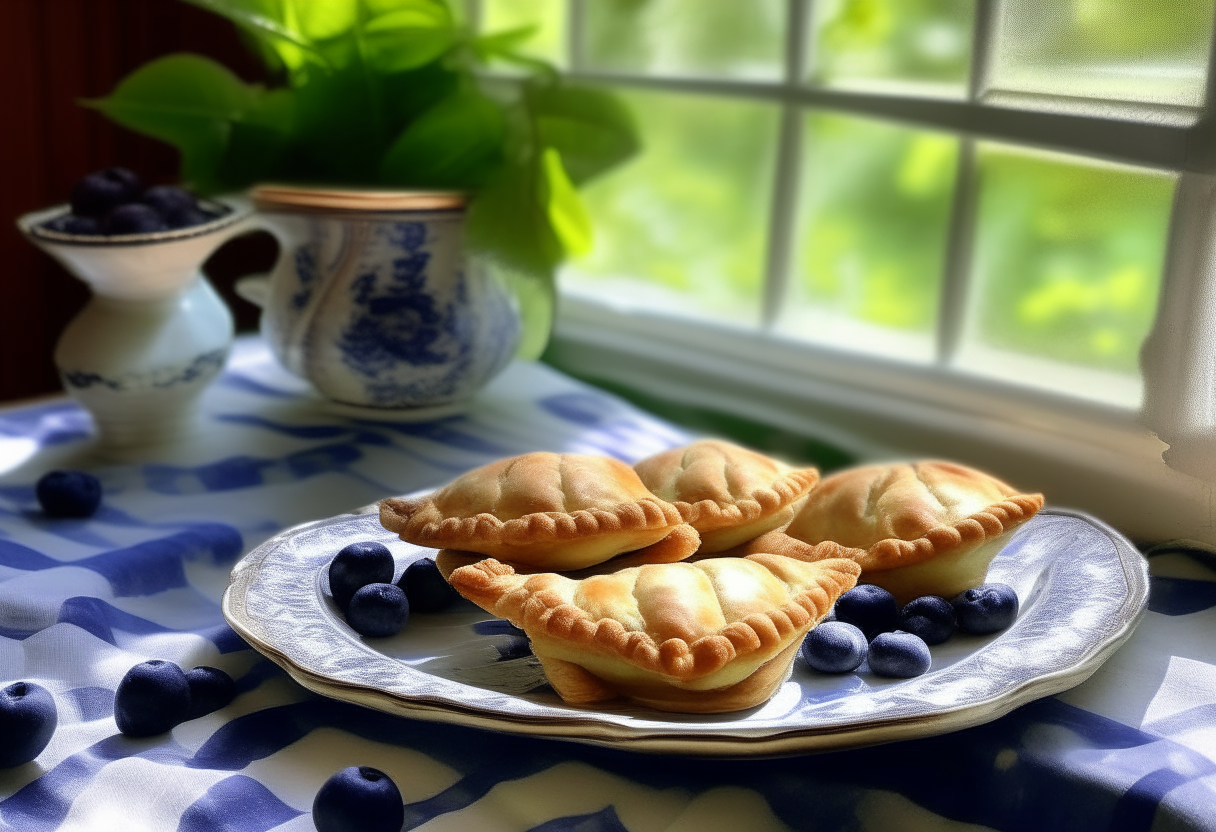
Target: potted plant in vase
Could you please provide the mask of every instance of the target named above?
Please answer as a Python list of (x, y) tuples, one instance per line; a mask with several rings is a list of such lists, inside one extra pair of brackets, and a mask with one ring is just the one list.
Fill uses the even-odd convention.
[[(262, 329), (282, 362), (338, 401), (382, 407), (416, 407), (458, 400), (474, 392), (517, 351), (518, 315), (499, 283), (505, 275), (528, 311), (522, 353), (537, 356), (547, 337), (558, 263), (590, 247), (591, 229), (576, 188), (631, 156), (638, 147), (631, 116), (611, 93), (569, 85), (553, 68), (516, 53), (528, 29), (478, 36), (458, 20), (444, 0), (189, 0), (234, 22), (273, 80), (269, 86), (244, 83), (220, 64), (193, 54), (168, 55), (135, 70), (105, 98), (86, 103), (125, 127), (170, 143), (180, 151), (182, 179), (203, 196), (249, 188), (283, 250), (272, 278)], [(493, 58), (512, 62), (520, 71), (496, 78), (481, 71)], [(466, 251), (491, 269), (466, 266)]]

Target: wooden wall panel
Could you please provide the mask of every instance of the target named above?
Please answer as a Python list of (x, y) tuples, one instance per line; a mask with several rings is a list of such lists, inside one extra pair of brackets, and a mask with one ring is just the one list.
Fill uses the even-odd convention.
[[(88, 299), (88, 290), (56, 263), (20, 237), (13, 222), (20, 214), (66, 201), (72, 183), (89, 172), (116, 164), (132, 168), (151, 183), (176, 181), (177, 153), (169, 147), (121, 129), (78, 103), (78, 99), (105, 96), (122, 77), (152, 58), (178, 51), (197, 52), (218, 60), (247, 80), (258, 80), (259, 67), (243, 48), (232, 25), (216, 16), (175, 0), (0, 0), (0, 108), (5, 122), (0, 137), (0, 402), (60, 390), (50, 355), (61, 331)], [(209, 264), (208, 272), (237, 315), (239, 328), (252, 327), (257, 311), (231, 296), (231, 282), (238, 274), (267, 269), (275, 255), (274, 243), (264, 236), (237, 241)]]

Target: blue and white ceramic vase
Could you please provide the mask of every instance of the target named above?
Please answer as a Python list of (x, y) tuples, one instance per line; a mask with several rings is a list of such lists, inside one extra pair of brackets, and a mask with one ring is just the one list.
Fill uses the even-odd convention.
[(506, 366), (515, 353), (521, 330), (517, 305), (503, 286), (466, 257), (464, 242), (464, 198), (461, 194), (442, 192), (339, 191), (263, 186), (252, 191), (260, 223), (278, 238), (282, 250), (266, 291), (261, 329), (274, 355), (292, 372), (308, 380), (322, 395), (342, 404), (378, 408), (424, 408), (447, 405), (468, 399)]
[(92, 414), (102, 446), (113, 448), (153, 445), (177, 439), (194, 431), (200, 395), (223, 369), (234, 335), (232, 314), (201, 272), (201, 265), (224, 241), (245, 231), (252, 210), (244, 200), (217, 200), (208, 207), (221, 216), (205, 224), (171, 231), (103, 237), (72, 235), (45, 229), (43, 223), (69, 210), (65, 205), (29, 214), (17, 220), (23, 234), (92, 288), (93, 298), (63, 332), (53, 354), (65, 390)]

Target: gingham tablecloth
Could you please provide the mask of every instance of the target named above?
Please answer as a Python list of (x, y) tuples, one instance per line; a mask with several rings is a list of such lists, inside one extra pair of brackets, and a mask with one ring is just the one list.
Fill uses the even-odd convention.
[[(49, 830), (312, 830), (311, 801), (325, 778), (346, 765), (371, 765), (390, 773), (407, 803), (405, 829), (678, 832), (725, 830), (1135, 830), (1216, 829), (1216, 560), (1201, 550), (1168, 546), (1153, 554), (1151, 607), (1134, 636), (1085, 684), (982, 726), (939, 737), (829, 754), (764, 760), (724, 760), (660, 757), (398, 718), (310, 694), (234, 634), (218, 606), (234, 561), (280, 529), (444, 482), (494, 458), (539, 450), (608, 454), (630, 461), (688, 440), (681, 430), (539, 364), (513, 364), (464, 414), (404, 423), (343, 413), (319, 400), (275, 365), (257, 339), (245, 339), (206, 398), (203, 430), (191, 441), (114, 458), (93, 449), (88, 416), (66, 398), (0, 411), (0, 684), (33, 680), (52, 691), (60, 721), (52, 742), (33, 763), (0, 771), (0, 830)], [(222, 667), (237, 680), (240, 693), (230, 706), (157, 737), (133, 740), (118, 733), (112, 713), (114, 688), (130, 666), (151, 658)], [(105, 506), (90, 520), (47, 520), (37, 508), (32, 485), (47, 469), (88, 468), (104, 482)]]

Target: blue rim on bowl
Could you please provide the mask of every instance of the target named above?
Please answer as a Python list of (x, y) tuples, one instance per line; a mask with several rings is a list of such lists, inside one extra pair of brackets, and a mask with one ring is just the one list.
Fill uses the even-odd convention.
[(70, 212), (70, 206), (66, 203), (24, 215), (17, 220), (18, 228), (28, 236), (54, 243), (78, 246), (105, 247), (124, 245), (142, 245), (173, 241), (206, 235), (227, 228), (248, 218), (252, 213), (252, 207), (247, 201), (231, 198), (199, 199), (199, 205), (210, 211), (222, 211), (214, 219), (201, 224), (165, 231), (116, 235), (87, 235), (71, 234), (46, 228), (44, 223)]

